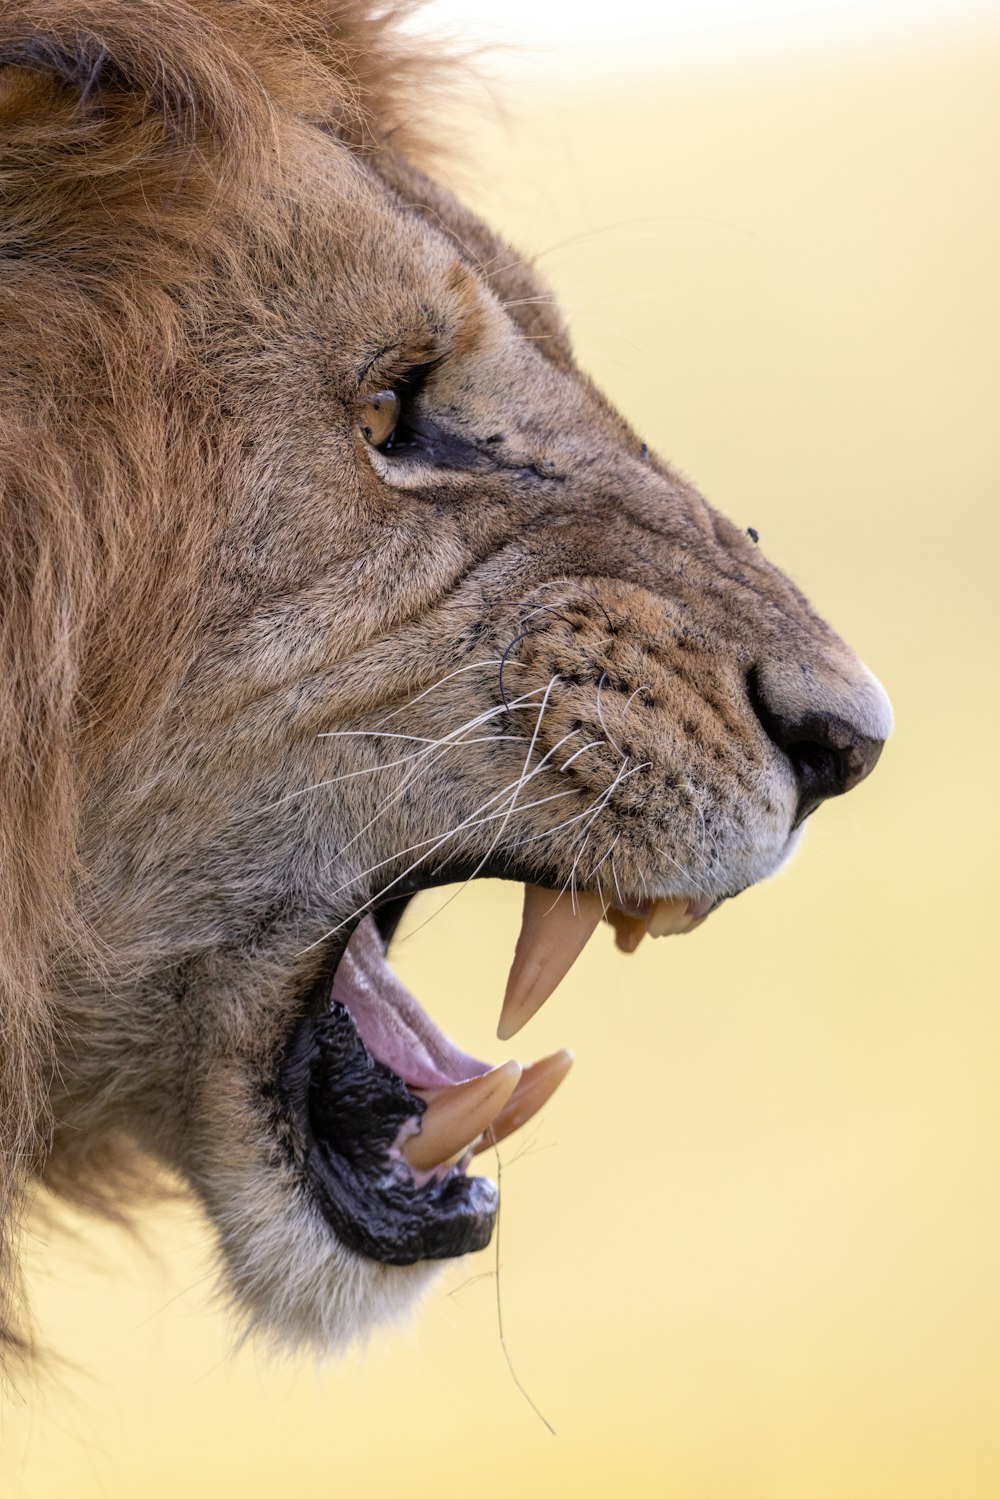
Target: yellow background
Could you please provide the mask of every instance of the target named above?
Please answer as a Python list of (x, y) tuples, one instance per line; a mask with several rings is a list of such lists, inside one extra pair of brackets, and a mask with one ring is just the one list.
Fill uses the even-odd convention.
[[(898, 731), (872, 780), (816, 817), (792, 869), (724, 910), (692, 939), (648, 944), (626, 961), (604, 935), (523, 1039), (529, 1058), (570, 1043), (578, 1067), (540, 1122), (504, 1148), (500, 1292), (507, 1340), (519, 1376), (558, 1434), (547, 1432), (515, 1387), (498, 1342), (493, 1251), (451, 1269), (407, 1328), (325, 1370), (231, 1350), (231, 1325), (213, 1305), (209, 1236), (194, 1214), (164, 1210), (149, 1221), (153, 1258), (102, 1226), (30, 1246), (35, 1307), (45, 1335), (66, 1360), (3, 1409), (0, 1475), (2, 1499), (252, 1499), (293, 1494), (452, 1496), (670, 1495), (683, 1499), (996, 1499), (1000, 1489), (1000, 1028), (996, 986), (998, 403), (998, 33), (981, 30), (816, 60), (678, 76), (618, 69), (614, 82), (551, 80), (516, 104), (512, 123), (471, 141), (467, 196), (539, 259), (569, 310), (582, 360), (647, 436), (789, 571), (888, 685)], [(476, 886), (398, 950), (398, 968), (460, 1043), (500, 1061), (493, 1029), (516, 926), (516, 892)]]

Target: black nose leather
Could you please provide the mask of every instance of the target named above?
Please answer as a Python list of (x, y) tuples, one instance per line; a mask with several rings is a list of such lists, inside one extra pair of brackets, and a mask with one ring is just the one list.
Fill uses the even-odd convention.
[(799, 786), (799, 799), (793, 826), (797, 827), (825, 800), (853, 789), (875, 768), (885, 741), (866, 736), (841, 717), (817, 712), (792, 720), (771, 709), (763, 697), (754, 673), (747, 682), (750, 699), (755, 712), (767, 735), (789, 760)]

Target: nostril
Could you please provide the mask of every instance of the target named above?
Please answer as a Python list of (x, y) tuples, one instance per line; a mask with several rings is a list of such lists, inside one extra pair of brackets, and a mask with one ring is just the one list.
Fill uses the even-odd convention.
[(790, 762), (799, 788), (799, 799), (794, 826), (798, 826), (823, 801), (851, 790), (874, 769), (883, 747), (883, 741), (865, 736), (839, 715), (818, 712), (796, 717), (784, 716), (766, 702), (757, 668), (747, 674), (747, 694), (754, 712), (769, 738)]
[(794, 826), (802, 822), (827, 798), (840, 794), (848, 789), (849, 772), (844, 762), (844, 755), (832, 746), (807, 737), (797, 738), (793, 735), (780, 745), (792, 765), (799, 788), (799, 799)]

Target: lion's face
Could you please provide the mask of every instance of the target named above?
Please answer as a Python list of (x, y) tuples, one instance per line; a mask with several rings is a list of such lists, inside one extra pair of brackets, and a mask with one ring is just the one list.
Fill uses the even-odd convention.
[[(64, 1176), (122, 1131), (191, 1182), (218, 1228), (232, 1288), (247, 1313), (275, 1334), (328, 1344), (362, 1329), (409, 1299), (435, 1262), (487, 1243), (498, 1201), (492, 1184), (465, 1171), (487, 1128), (502, 1134), (532, 1113), (566, 1070), (560, 1056), (519, 1079), (459, 1052), (392, 975), (384, 951), (407, 900), (425, 886), (492, 875), (526, 884), (525, 924), (500, 1029), (510, 1036), (531, 1016), (605, 914), (627, 950), (649, 929), (685, 930), (787, 860), (807, 815), (869, 773), (889, 728), (889, 705), (876, 681), (746, 535), (649, 450), (574, 366), (563, 328), (535, 276), (445, 194), (389, 149), (367, 158), (320, 128), (286, 120), (266, 230), (246, 221), (245, 275), (219, 268), (197, 330), (198, 361), (218, 392), (210, 422), (186, 435), (227, 455), (216, 474), (214, 539), (192, 593), (189, 660), (158, 712), (129, 735), (91, 779), (82, 808), (80, 905), (102, 953), (100, 966), (62, 958), (55, 1154)], [(153, 609), (148, 632), (168, 636), (172, 621)]]

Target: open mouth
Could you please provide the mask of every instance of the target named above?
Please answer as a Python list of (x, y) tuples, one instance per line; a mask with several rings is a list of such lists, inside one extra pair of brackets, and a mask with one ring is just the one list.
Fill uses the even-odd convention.
[[(515, 1060), (494, 1068), (454, 1046), (395, 975), (387, 960), (387, 948), (410, 894), (360, 919), (321, 982), (317, 1004), (296, 1029), (283, 1065), (281, 1091), (303, 1138), (304, 1170), (317, 1204), (338, 1236), (356, 1252), (387, 1264), (410, 1264), (423, 1259), (452, 1258), (487, 1246), (498, 1208), (498, 1189), (488, 1178), (467, 1175), (472, 1156), (522, 1127), (547, 1103), (573, 1063), (565, 1049), (522, 1069)], [(557, 988), (602, 920), (611, 924), (620, 949), (631, 953), (646, 935), (661, 936), (694, 930), (714, 906), (712, 898), (685, 896), (618, 907), (589, 892), (571, 894), (526, 884), (523, 916), (497, 1030), (501, 1041), (516, 1035)]]

